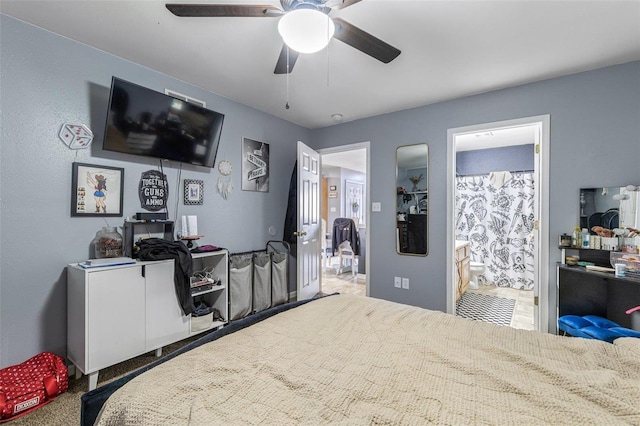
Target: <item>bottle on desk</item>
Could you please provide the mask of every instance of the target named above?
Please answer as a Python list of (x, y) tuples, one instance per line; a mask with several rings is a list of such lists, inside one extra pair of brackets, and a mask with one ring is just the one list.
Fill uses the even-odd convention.
[(589, 247), (590, 238), (589, 237), (590, 235), (588, 229), (584, 228), (582, 230), (582, 248), (584, 249), (588, 249)]
[(582, 244), (582, 238), (580, 229), (577, 225), (574, 229), (571, 240), (573, 249), (574, 248), (580, 248)]

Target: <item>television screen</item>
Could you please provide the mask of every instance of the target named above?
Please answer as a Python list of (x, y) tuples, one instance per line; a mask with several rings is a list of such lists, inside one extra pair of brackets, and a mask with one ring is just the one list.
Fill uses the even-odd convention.
[(111, 89), (103, 150), (146, 156), (210, 167), (214, 167), (215, 160), (220, 138), (224, 115), (129, 82), (113, 77)]

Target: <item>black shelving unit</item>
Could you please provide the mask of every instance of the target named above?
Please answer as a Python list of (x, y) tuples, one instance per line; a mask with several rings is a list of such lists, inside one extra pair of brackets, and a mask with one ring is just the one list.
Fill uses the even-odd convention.
[(124, 226), (124, 255), (133, 258), (137, 258), (137, 253), (135, 249), (136, 236), (162, 233), (165, 240), (172, 241), (174, 240), (174, 221), (160, 220), (158, 221), (125, 221)]

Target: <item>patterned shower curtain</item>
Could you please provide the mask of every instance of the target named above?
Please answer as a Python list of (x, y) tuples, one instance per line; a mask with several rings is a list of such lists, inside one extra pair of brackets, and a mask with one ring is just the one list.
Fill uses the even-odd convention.
[(533, 173), (512, 173), (511, 178), (502, 184), (491, 180), (489, 175), (481, 176), (456, 177), (456, 239), (470, 241), (471, 260), (484, 263), (486, 267), (483, 276), (486, 283), (504, 287), (532, 290), (534, 283), (533, 241), (530, 235), (534, 225), (534, 186)]

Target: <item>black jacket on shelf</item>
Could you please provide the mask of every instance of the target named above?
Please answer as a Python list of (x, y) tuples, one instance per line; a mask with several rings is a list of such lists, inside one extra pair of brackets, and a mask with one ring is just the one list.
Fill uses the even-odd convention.
[(357, 227), (352, 218), (335, 218), (333, 225), (332, 248), (334, 256), (340, 244), (345, 241), (349, 241), (351, 245), (353, 252), (356, 256), (360, 254), (360, 241)]
[(179, 302), (185, 316), (193, 313), (195, 307), (191, 296), (190, 279), (193, 273), (193, 266), (191, 253), (182, 241), (171, 241), (158, 238), (148, 238), (138, 242), (139, 249), (138, 256), (139, 260), (155, 260), (174, 259), (174, 281), (176, 293)]

